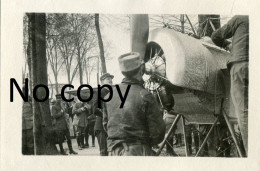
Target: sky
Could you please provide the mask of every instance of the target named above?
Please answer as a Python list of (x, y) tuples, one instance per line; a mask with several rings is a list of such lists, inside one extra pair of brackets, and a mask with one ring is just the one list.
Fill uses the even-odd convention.
[[(101, 29), (102, 34), (105, 40), (112, 43), (111, 44), (112, 48), (110, 50), (111, 57), (112, 59), (106, 61), (107, 68), (107, 72), (115, 76), (113, 80), (113, 84), (118, 84), (122, 81), (123, 77), (123, 76), (120, 71), (118, 62), (117, 58), (122, 54), (130, 52), (130, 31), (126, 29), (127, 25), (126, 23), (122, 25), (118, 26), (117, 24), (113, 24), (117, 19), (114, 15), (110, 15), (111, 20), (109, 24), (108, 25), (104, 25)], [(125, 17), (122, 15), (118, 16), (121, 17)]]

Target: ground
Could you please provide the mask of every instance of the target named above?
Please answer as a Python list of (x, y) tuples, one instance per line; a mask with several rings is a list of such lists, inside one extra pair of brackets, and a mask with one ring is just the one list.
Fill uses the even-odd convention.
[[(78, 149), (77, 143), (75, 138), (73, 138), (72, 140), (71, 138), (72, 144), (72, 146), (74, 150), (75, 151), (79, 154), (77, 155), (95, 156), (99, 156), (99, 146), (97, 142), (97, 139), (95, 139), (95, 147), (90, 146), (92, 145), (89, 139), (90, 148), (89, 146), (89, 148), (85, 148), (81, 150)], [(185, 156), (184, 146), (180, 146), (175, 148), (176, 153), (180, 156)], [(70, 155), (69, 152), (68, 146), (66, 142), (64, 142), (63, 145), (65, 152)], [(165, 147), (161, 153), (161, 156), (166, 156), (165, 149)], [(58, 150), (59, 150), (59, 149), (58, 145), (56, 145)]]
[[(99, 146), (96, 138), (95, 141), (95, 147), (90, 146), (92, 145), (90, 141), (92, 140), (89, 140), (90, 147), (89, 148), (85, 148), (81, 150), (78, 149), (77, 143), (75, 138), (74, 138), (70, 140), (72, 140), (72, 144), (74, 151), (75, 151), (79, 154), (77, 155), (95, 156), (99, 156)], [(180, 145), (174, 145), (174, 149), (178, 156), (181, 157), (185, 157), (185, 148), (184, 144)], [(69, 152), (68, 146), (66, 142), (64, 142), (63, 145), (65, 152), (70, 155)], [(173, 157), (166, 154), (166, 149), (164, 148), (161, 153), (160, 156), (162, 156)], [(194, 150), (192, 155), (193, 157), (195, 156), (195, 152)], [(231, 157), (235, 157), (233, 153), (231, 153)], [(60, 150), (59, 149), (58, 145), (56, 145), (58, 150)]]
[[(95, 139), (95, 147), (92, 147), (91, 145), (93, 144), (89, 143), (90, 144), (90, 147), (89, 148), (85, 148), (81, 150), (78, 149), (78, 146), (75, 138), (73, 138), (72, 140), (71, 138), (73, 150), (77, 152), (79, 156), (80, 155), (95, 156), (99, 156), (99, 147), (97, 141), (97, 139)], [(63, 145), (65, 152), (70, 155), (69, 152), (68, 146), (66, 142), (64, 142)], [(58, 145), (56, 145), (58, 150), (59, 150), (59, 149)]]

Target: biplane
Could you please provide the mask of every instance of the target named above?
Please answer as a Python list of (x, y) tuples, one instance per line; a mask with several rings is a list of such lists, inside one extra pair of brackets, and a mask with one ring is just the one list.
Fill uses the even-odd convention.
[[(193, 37), (168, 28), (158, 28), (149, 32), (149, 20), (148, 15), (133, 15), (131, 19), (131, 50), (138, 52), (143, 56), (145, 62), (146, 74), (144, 75), (145, 83), (145, 88), (151, 92), (156, 98), (160, 106), (166, 110), (174, 109), (178, 114), (157, 151), (157, 155), (159, 155), (167, 142), (167, 139), (176, 124), (180, 121), (182, 121), (183, 128), (186, 120), (189, 124), (205, 125), (209, 125), (209, 129), (195, 156), (199, 156), (213, 130), (221, 121), (225, 123), (229, 130), (231, 142), (236, 150), (236, 154), (240, 157), (244, 157), (243, 147), (234, 130), (233, 125), (236, 121), (236, 117), (229, 115), (234, 108), (230, 102), (230, 79), (226, 64), (229, 52), (214, 45), (209, 38), (199, 39)], [(184, 128), (183, 129), (185, 148), (186, 157), (187, 155), (187, 145)], [(75, 94), (75, 91), (69, 91), (66, 93)], [(82, 91), (82, 96), (88, 92)]]
[[(174, 109), (178, 114), (157, 153), (158, 156), (167, 142), (168, 136), (180, 118), (184, 127), (186, 121), (192, 124), (203, 125), (207, 124), (210, 128), (198, 151), (195, 156), (199, 156), (215, 126), (224, 122), (228, 128), (232, 142), (239, 157), (244, 157), (244, 152), (242, 144), (237, 138), (237, 134), (234, 130), (233, 124), (237, 122), (236, 117), (231, 115), (233, 110), (233, 106), (230, 102), (230, 76), (226, 65), (229, 54), (229, 52), (214, 45), (209, 36), (202, 39), (197, 39), (192, 36), (178, 32), (173, 29), (165, 28), (158, 28), (149, 32), (149, 20), (148, 15), (133, 15), (131, 19), (131, 33), (132, 51), (136, 51), (143, 55), (146, 67), (146, 73), (145, 88), (157, 96), (158, 102), (161, 106), (168, 110)], [(183, 128), (184, 138), (186, 157), (187, 155), (187, 143), (185, 139), (185, 132)], [(170, 102), (172, 101), (171, 95), (174, 97), (174, 103)]]

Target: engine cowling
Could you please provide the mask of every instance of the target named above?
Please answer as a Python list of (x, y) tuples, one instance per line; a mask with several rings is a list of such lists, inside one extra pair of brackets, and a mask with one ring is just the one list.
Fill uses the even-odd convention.
[[(155, 29), (149, 33), (149, 38), (144, 59), (146, 63), (147, 73), (151, 75), (158, 75), (163, 74), (160, 76), (167, 78), (171, 84), (181, 87), (189, 89), (197, 90), (205, 92), (212, 94), (225, 94), (225, 87), (222, 74), (221, 69), (226, 69), (226, 61), (229, 55), (227, 51), (221, 49), (214, 45), (181, 33), (175, 31), (171, 29), (164, 28), (162, 29)], [(162, 57), (165, 61), (164, 71), (162, 71), (162, 66), (158, 67), (157, 65), (151, 65), (153, 58), (157, 56)]]

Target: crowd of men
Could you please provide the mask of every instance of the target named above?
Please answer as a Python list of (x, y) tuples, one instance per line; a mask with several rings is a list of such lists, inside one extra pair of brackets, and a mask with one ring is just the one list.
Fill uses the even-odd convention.
[[(103, 113), (101, 109), (97, 108), (97, 99), (90, 102), (73, 101), (72, 103), (61, 102), (61, 95), (57, 93), (56, 100), (51, 100), (51, 111), (53, 123), (54, 128), (57, 135), (56, 142), (59, 146), (61, 155), (67, 155), (63, 148), (64, 137), (66, 138), (70, 154), (78, 154), (72, 148), (71, 141), (70, 137), (71, 137), (70, 133), (71, 123), (74, 132), (75, 132), (78, 148), (79, 151), (85, 148), (89, 148), (89, 135), (92, 139), (92, 147), (95, 147), (95, 135), (97, 138), (98, 142), (101, 156), (108, 156), (107, 147), (107, 134), (104, 130), (103, 125)], [(112, 80), (113, 76), (107, 73), (100, 76), (101, 84), (108, 84), (112, 85)], [(70, 123), (69, 117), (71, 117), (72, 122)]]
[[(119, 95), (115, 94), (109, 102), (103, 103), (101, 108), (97, 108), (97, 98), (88, 103), (76, 101), (70, 104), (62, 102), (59, 94), (56, 95), (56, 100), (51, 100), (51, 113), (53, 121), (53, 125), (56, 132), (56, 142), (59, 146), (61, 155), (67, 155), (63, 148), (64, 139), (66, 138), (70, 154), (78, 154), (72, 147), (70, 129), (69, 117), (72, 117), (72, 124), (76, 133), (76, 137), (78, 146), (78, 151), (89, 147), (88, 140), (90, 134), (92, 137), (92, 146), (95, 146), (95, 135), (97, 138), (101, 157), (102, 156), (154, 156), (156, 152), (152, 149), (163, 141), (166, 132), (171, 125), (177, 113), (171, 111), (165, 112), (159, 106), (154, 96), (144, 88), (144, 84), (142, 76), (145, 72), (145, 67), (143, 59), (138, 52), (131, 52), (120, 56), (118, 60), (121, 72), (124, 76), (124, 78), (119, 86), (123, 93), (130, 84), (131, 86), (124, 107), (120, 108), (121, 101)], [(235, 108), (235, 112), (238, 118), (239, 128), (242, 134), (243, 142), (247, 154), (248, 110), (248, 16), (234, 16), (226, 25), (212, 33), (212, 39), (215, 44), (224, 48), (231, 46), (224, 40), (233, 37), (231, 55), (228, 65), (231, 77), (231, 99)], [(23, 155), (27, 152), (33, 153), (31, 137), (33, 136), (27, 131), (32, 129), (32, 125), (23, 124), (23, 135), (30, 135), (28, 136), (23, 136), (23, 144), (30, 141), (29, 145), (23, 145)], [(112, 80), (115, 76), (105, 73), (100, 78), (102, 84), (113, 85)], [(25, 123), (33, 119), (28, 110), (30, 103), (27, 103), (23, 109), (23, 118)], [(166, 152), (174, 156), (177, 154), (172, 150), (174, 134), (169, 137), (166, 148)], [(197, 136), (193, 133), (196, 151), (198, 151)], [(102, 97), (106, 99), (109, 91), (102, 91)], [(188, 126), (188, 132), (193, 132), (195, 126)], [(191, 133), (187, 133), (187, 141), (191, 143)], [(167, 115), (163, 121), (163, 111)], [(187, 147), (191, 154), (191, 145)]]

